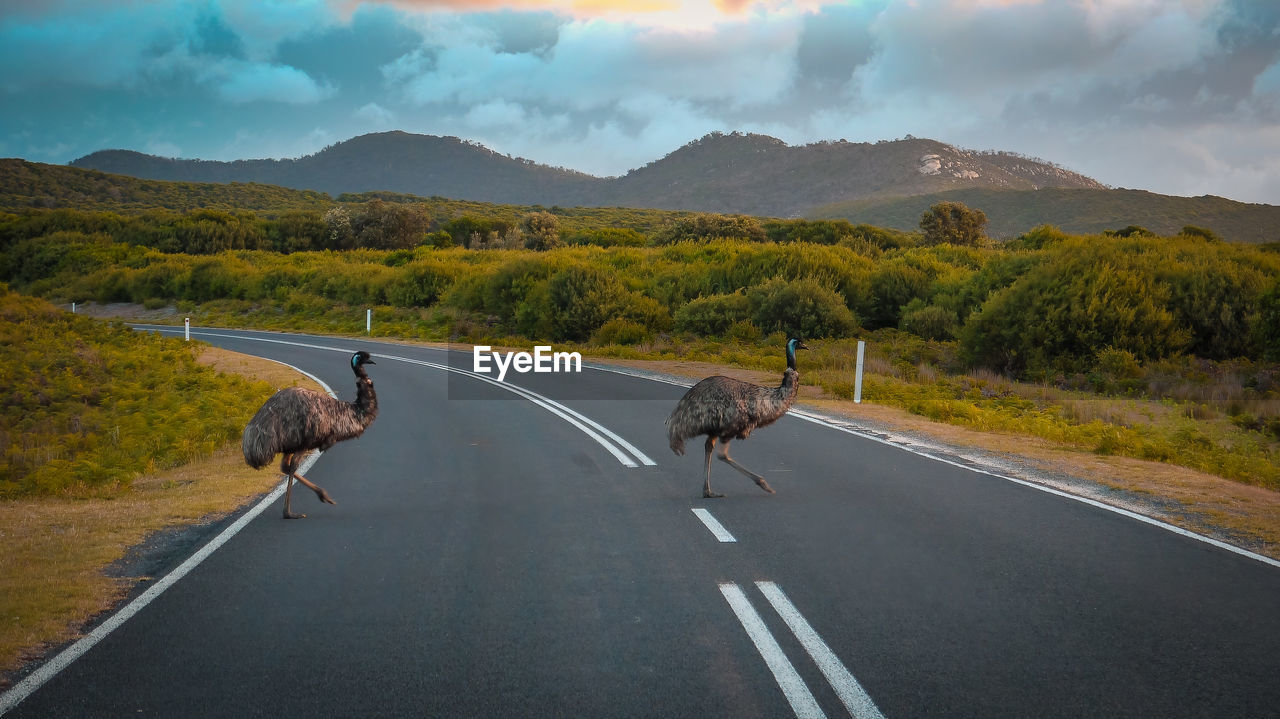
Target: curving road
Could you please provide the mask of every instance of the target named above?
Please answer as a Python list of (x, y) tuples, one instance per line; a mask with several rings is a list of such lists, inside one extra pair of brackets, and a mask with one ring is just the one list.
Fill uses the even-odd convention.
[(654, 380), (588, 368), (580, 374), (506, 376), (526, 393), (470, 377), (471, 355), (360, 340), (226, 330), (192, 331), (214, 345), (290, 363), (319, 377), (346, 400), (355, 394), (345, 353), (369, 349), (382, 413), (362, 439), (333, 447), (307, 474), (339, 502), (327, 507), (305, 491), (293, 499), (307, 520), (283, 522), (278, 498), (189, 572), (73, 661), (8, 709), (8, 717), (206, 716), (729, 717), (839, 716), (1054, 717), (1262, 717), (1280, 714), (1280, 564), (1206, 542), (1148, 522), (800, 417), (788, 417), (735, 446), (734, 457), (764, 475), (779, 493), (770, 497), (720, 462), (713, 467), (713, 483), (727, 498), (702, 500), (700, 443), (682, 458), (667, 449), (663, 422), (684, 388)]

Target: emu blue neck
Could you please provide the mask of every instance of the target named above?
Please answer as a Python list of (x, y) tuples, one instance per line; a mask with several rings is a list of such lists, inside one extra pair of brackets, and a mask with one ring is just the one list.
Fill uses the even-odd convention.
[(786, 353), (787, 367), (794, 370), (796, 367), (795, 347), (797, 340), (795, 339), (789, 339), (786, 345)]

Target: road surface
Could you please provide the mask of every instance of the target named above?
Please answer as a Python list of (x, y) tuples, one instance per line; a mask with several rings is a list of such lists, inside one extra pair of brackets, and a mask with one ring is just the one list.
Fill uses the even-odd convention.
[(10, 717), (205, 716), (728, 717), (853, 716), (920, 717), (1259, 717), (1280, 715), (1280, 566), (1105, 509), (792, 415), (732, 446), (735, 459), (766, 476), (776, 496), (716, 461), (711, 481), (725, 499), (703, 500), (701, 442), (693, 439), (684, 458), (669, 452), (663, 423), (684, 387), (614, 372), (508, 375), (504, 386), (470, 377), (471, 355), (356, 339), (197, 329), (192, 336), (229, 349), (279, 360), (313, 373), (347, 401), (355, 397), (349, 352), (371, 351), (381, 414), (362, 438), (334, 446), (306, 474), (339, 502), (325, 506), (300, 487), (293, 506), (308, 519), (283, 521), (278, 498), (188, 573), (7, 711)]

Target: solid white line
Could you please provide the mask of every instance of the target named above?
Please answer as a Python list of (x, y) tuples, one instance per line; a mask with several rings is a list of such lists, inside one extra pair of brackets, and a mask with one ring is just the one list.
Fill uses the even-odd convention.
[[(961, 463), (844, 425), (841, 421), (813, 412), (792, 407), (787, 413), (799, 419), (819, 425), (962, 469), (1015, 483), (1060, 497), (1080, 502), (1160, 528), (1275, 567), (1280, 568), (1280, 561), (1216, 539), (1119, 507), (1037, 483), (1005, 475), (989, 470)], [(625, 368), (619, 368), (593, 363), (583, 363), (589, 368), (682, 387), (690, 387), (693, 383), (673, 378), (658, 376)]]
[(1058, 489), (961, 463), (842, 426), (824, 417), (792, 409), (791, 412), (801, 419), (906, 451), (919, 456), (962, 469), (1000, 479), (1119, 514), (1127, 517), (1258, 561), (1276, 567), (1280, 567), (1280, 561), (1185, 529), (1120, 507), (1113, 506), (1091, 498), (1073, 494)]
[(813, 659), (854, 719), (884, 719), (883, 715), (863, 688), (782, 591), (774, 582), (757, 580), (756, 584)]
[[(184, 577), (284, 494), (287, 480), (284, 480), (245, 513), (172, 571), (126, 605), (89, 633), (56, 655), (0, 696), (0, 715), (6, 713), (81, 656), (123, 623), (135, 615), (167, 589)], [(336, 396), (331, 388), (316, 376), (287, 363), (270, 360), (292, 368), (314, 380), (331, 396)], [(307, 473), (322, 454), (314, 451), (299, 467), (299, 473)]]
[(736, 542), (735, 537), (717, 520), (713, 517), (707, 509), (703, 508), (691, 508), (691, 510), (721, 543), (727, 543)]
[(747, 599), (741, 588), (732, 583), (720, 583), (720, 590), (771, 671), (797, 717), (803, 719), (825, 717), (815, 698), (787, 658), (759, 615)]

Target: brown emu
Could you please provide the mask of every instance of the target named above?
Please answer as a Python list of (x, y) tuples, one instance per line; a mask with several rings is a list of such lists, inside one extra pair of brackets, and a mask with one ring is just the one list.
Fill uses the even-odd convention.
[(290, 510), (290, 496), (294, 478), (312, 490), (323, 503), (336, 504), (326, 491), (297, 473), (302, 454), (313, 449), (324, 451), (340, 441), (361, 436), (377, 416), (378, 406), (372, 382), (362, 366), (375, 364), (368, 352), (358, 351), (351, 357), (351, 367), (357, 378), (357, 397), (354, 403), (344, 402), (317, 391), (294, 387), (282, 389), (269, 398), (248, 423), (242, 436), (242, 449), (246, 462), (255, 469), (268, 465), (277, 453), (282, 453), (281, 470), (286, 477), (284, 519), (304, 518), (306, 514), (293, 514)]
[(666, 422), (671, 450), (678, 455), (683, 455), (685, 439), (706, 434), (704, 498), (724, 497), (711, 491), (710, 478), (712, 452), (718, 439), (720, 443), (719, 458), (753, 480), (767, 493), (775, 493), (763, 477), (750, 471), (731, 458), (728, 453), (729, 442), (734, 439), (745, 439), (754, 429), (769, 425), (785, 414), (794, 401), (798, 390), (799, 374), (796, 368), (795, 349), (809, 349), (800, 339), (792, 338), (786, 344), (787, 367), (779, 387), (769, 388), (723, 376), (708, 377), (695, 384), (680, 400)]

